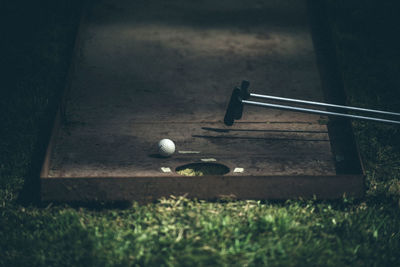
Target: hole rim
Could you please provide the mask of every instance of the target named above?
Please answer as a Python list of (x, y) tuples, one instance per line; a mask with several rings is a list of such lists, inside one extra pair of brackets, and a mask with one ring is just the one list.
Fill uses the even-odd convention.
[[(181, 177), (197, 177), (216, 176), (224, 176), (232, 172), (230, 167), (226, 164), (225, 164), (218, 162), (193, 162), (189, 163), (186, 163), (178, 166), (174, 168), (174, 172)], [(193, 169), (198, 166), (201, 168), (214, 167), (220, 168), (222, 170), (221, 173), (206, 173), (203, 175), (190, 175), (180, 174), (179, 171), (181, 171), (185, 169), (189, 169), (189, 168)], [(196, 172), (196, 170), (193, 171)]]

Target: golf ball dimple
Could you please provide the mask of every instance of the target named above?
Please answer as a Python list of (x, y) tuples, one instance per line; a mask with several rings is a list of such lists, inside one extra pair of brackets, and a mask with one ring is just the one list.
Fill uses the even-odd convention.
[(169, 139), (163, 139), (158, 142), (158, 151), (161, 156), (166, 157), (171, 156), (175, 151), (175, 145), (173, 141)]

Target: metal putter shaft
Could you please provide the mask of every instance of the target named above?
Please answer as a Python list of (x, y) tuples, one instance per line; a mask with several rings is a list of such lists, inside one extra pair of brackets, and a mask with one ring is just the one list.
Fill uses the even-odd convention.
[(318, 106), (335, 108), (339, 109), (354, 110), (352, 111), (366, 112), (379, 114), (396, 116), (400, 116), (400, 113), (396, 113), (392, 112), (377, 110), (363, 108), (348, 106), (338, 105), (326, 103), (311, 101), (295, 99), (279, 97), (274, 96), (266, 95), (255, 94), (251, 93), (250, 96), (255, 98), (259, 98), (272, 100), (288, 102), (295, 103), (311, 105)]
[(349, 106), (340, 105), (311, 101), (287, 98), (249, 93), (248, 91), (249, 83), (248, 81), (243, 81), (241, 87), (242, 88), (235, 88), (230, 100), (224, 119), (224, 123), (229, 126), (233, 125), (234, 121), (241, 118), (244, 104), (263, 107), (307, 113), (341, 117), (373, 121), (394, 124), (400, 124), (400, 121), (395, 120), (391, 120), (367, 116), (363, 116), (344, 113), (335, 112), (313, 109), (268, 103), (258, 102), (247, 100), (251, 97), (284, 102), (315, 106), (348, 110), (367, 113), (371, 113), (383, 115), (396, 116), (400, 116), (400, 113), (369, 109)]

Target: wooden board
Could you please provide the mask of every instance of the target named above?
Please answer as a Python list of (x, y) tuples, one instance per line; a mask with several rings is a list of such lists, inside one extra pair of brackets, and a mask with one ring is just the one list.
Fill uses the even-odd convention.
[[(88, 6), (82, 21), (69, 84), (53, 133), (41, 177), (43, 201), (152, 200), (172, 194), (185, 194), (210, 200), (222, 195), (233, 195), (238, 198), (271, 198), (278, 199), (301, 196), (308, 197), (334, 198), (344, 195), (362, 196), (363, 192), (363, 176), (361, 171), (352, 172), (338, 171), (338, 163), (344, 156), (337, 152), (327, 118), (314, 115), (250, 107), (246, 107), (242, 120), (230, 127), (224, 125), (222, 121), (232, 89), (244, 79), (251, 80), (251, 92), (318, 101), (324, 101), (324, 90), (312, 37), (308, 16), (309, 9), (305, 1), (246, 1), (242, 0), (228, 1), (122, 1), (102, 0)], [(201, 162), (212, 159), (229, 167), (231, 172), (223, 176), (195, 177), (190, 178), (181, 176), (175, 172), (175, 167), (194, 162)], [(157, 142), (165, 137), (174, 140), (178, 151), (170, 159), (155, 156)], [(235, 168), (242, 168), (244, 172), (233, 172)], [(352, 156), (353, 165), (360, 162)], [(167, 166), (172, 172), (163, 172)]]

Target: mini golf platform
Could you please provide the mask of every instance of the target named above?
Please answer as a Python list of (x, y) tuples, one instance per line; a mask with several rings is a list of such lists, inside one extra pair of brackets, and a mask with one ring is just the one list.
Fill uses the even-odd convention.
[[(244, 117), (229, 128), (222, 123), (232, 89), (244, 79), (251, 81), (251, 92), (308, 100), (340, 102), (343, 89), (334, 73), (334, 66), (320, 36), (316, 21), (314, 1), (284, 0), (247, 1), (243, 0), (215, 1), (153, 0), (149, 1), (103, 0), (87, 4), (81, 23), (66, 92), (56, 120), (41, 174), (41, 196), (43, 201), (152, 201), (164, 196), (186, 194), (191, 198), (212, 199), (228, 196), (240, 199), (283, 199), (301, 197), (337, 198), (343, 195), (358, 197), (364, 194), (364, 178), (349, 122), (320, 116), (252, 107), (245, 107)], [(229, 168), (228, 174), (189, 177), (178, 174), (175, 169), (187, 163), (221, 163)], [(176, 143), (176, 152), (172, 157), (162, 158), (157, 155), (157, 141), (167, 137)]]

